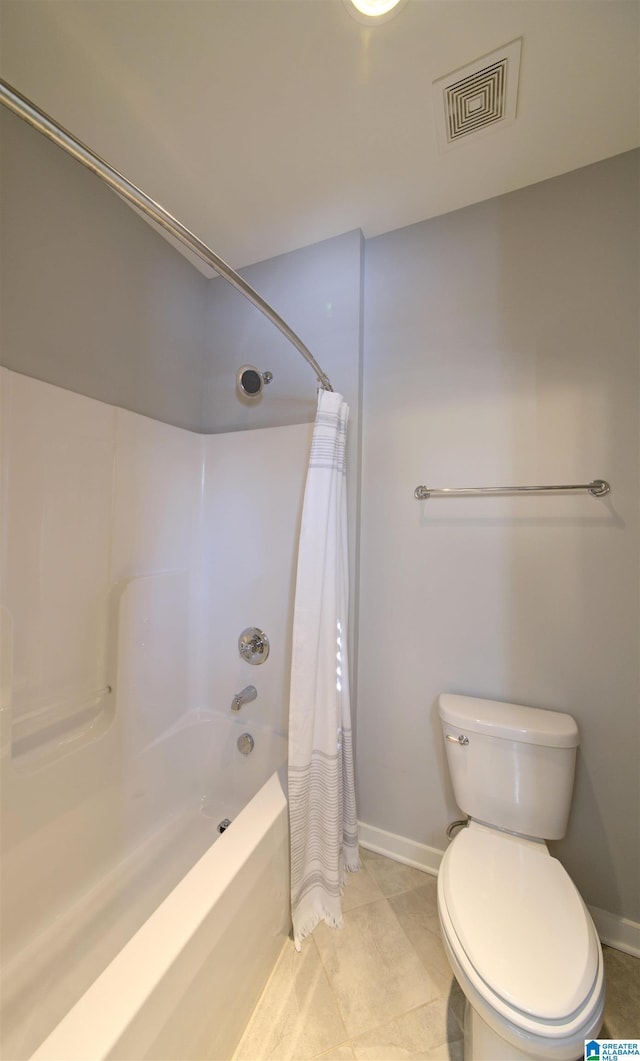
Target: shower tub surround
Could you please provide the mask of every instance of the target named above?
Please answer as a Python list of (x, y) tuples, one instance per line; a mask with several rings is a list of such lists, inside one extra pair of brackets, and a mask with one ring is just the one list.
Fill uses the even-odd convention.
[[(139, 820), (130, 822), (129, 850), (112, 851), (112, 865), (104, 866), (91, 887), (6, 964), (3, 997), (4, 1057), (86, 1061), (99, 1058), (197, 1058), (230, 1056), (270, 972), (289, 927), (288, 884), (288, 824), (284, 786), (277, 771), (260, 788), (260, 781), (286, 753), (284, 739), (256, 731), (255, 758), (245, 758), (234, 748), (242, 727), (236, 722), (193, 714), (139, 755), (135, 773)], [(123, 815), (123, 803), (112, 785), (100, 806), (87, 807), (71, 836), (66, 833), (66, 822), (52, 824), (52, 848), (86, 847), (97, 824), (110, 833)], [(215, 777), (207, 792), (193, 780)], [(220, 835), (217, 823), (229, 817), (232, 824)], [(260, 790), (244, 805), (249, 790)]]
[[(3, 1056), (21, 1058), (230, 1056), (288, 930), (288, 827), (283, 783), (277, 772), (287, 757), (284, 718), (295, 537), (301, 504), (309, 425), (207, 437), (178, 429), (2, 369), (0, 375), (3, 408), (2, 729), (0, 781), (2, 785)], [(265, 667), (251, 668), (238, 656), (237, 634), (253, 622), (265, 627), (273, 647)], [(267, 452), (273, 472), (246, 497), (242, 478)], [(232, 697), (251, 679), (259, 697), (231, 716)], [(246, 550), (249, 533), (257, 535), (271, 562)], [(248, 757), (238, 753), (237, 739), (250, 731), (256, 744)], [(233, 823), (221, 836), (217, 824), (226, 817)]]
[(33, 1055), (34, 1061), (86, 1061), (90, 1059), (172, 1059), (230, 1058), (263, 988), (289, 930), (288, 865), (288, 817), (283, 775), (275, 772), (233, 823), (177, 885)]

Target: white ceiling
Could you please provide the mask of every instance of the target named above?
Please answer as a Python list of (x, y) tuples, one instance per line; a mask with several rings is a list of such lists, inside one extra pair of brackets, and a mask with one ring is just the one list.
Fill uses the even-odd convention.
[[(233, 266), (240, 267), (358, 227), (369, 237), (528, 185), (640, 145), (640, 0), (410, 0), (392, 21), (369, 27), (351, 18), (340, 0), (4, 0), (0, 4), (0, 74), (178, 217)], [(437, 147), (431, 82), (518, 37), (524, 38), (516, 123), (441, 153)]]

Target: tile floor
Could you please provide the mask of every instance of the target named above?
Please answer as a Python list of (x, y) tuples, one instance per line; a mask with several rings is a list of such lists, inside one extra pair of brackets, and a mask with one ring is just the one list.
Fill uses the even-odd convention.
[[(343, 899), (345, 930), (335, 931), (320, 925), (298, 955), (288, 940), (234, 1055), (234, 1061), (343, 1061), (411, 1059), (462, 1061), (462, 1031), (463, 997), (452, 976), (441, 944), (436, 907), (436, 877), (364, 850), (362, 871), (349, 876)], [(605, 947), (608, 989), (603, 1038), (640, 1037), (640, 960)]]

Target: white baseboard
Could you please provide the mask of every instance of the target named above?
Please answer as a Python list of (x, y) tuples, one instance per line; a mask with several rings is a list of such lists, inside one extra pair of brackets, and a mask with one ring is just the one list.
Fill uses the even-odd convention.
[(437, 875), (443, 854), (442, 851), (364, 823), (358, 823), (360, 845), (366, 849), (388, 857), (398, 862), (403, 863), (433, 875)]
[(602, 943), (619, 950), (640, 958), (640, 923), (610, 913), (594, 906), (588, 907)]
[[(359, 840), (362, 847), (433, 875), (437, 875), (444, 852), (399, 835), (391, 833), (359, 821)], [(627, 919), (592, 906), (588, 907), (602, 943), (619, 950), (640, 958), (640, 923)]]

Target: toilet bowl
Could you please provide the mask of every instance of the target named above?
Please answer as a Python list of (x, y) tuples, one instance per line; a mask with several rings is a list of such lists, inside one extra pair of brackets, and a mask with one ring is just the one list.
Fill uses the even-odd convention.
[(595, 1037), (601, 1026), (605, 994), (602, 950), (591, 916), (563, 865), (550, 854), (545, 841), (565, 835), (572, 791), (578, 729), (571, 715), (470, 697), (443, 694), (438, 701), (449, 768), (457, 803), (470, 818), (443, 856), (438, 877), (438, 911), (444, 947), (455, 976), (465, 996), (464, 1061), (576, 1061), (584, 1056), (584, 1040)]
[(583, 1057), (584, 1040), (593, 1037), (601, 1026), (604, 1003), (604, 975), (601, 949), (593, 922), (568, 874), (557, 860), (551, 856), (545, 844), (497, 831), (473, 822), (457, 836), (443, 858), (438, 879), (438, 908), (443, 941), (452, 969), (466, 997), (465, 1032), (465, 1057), (474, 1061), (519, 1061), (523, 1059), (573, 1061)]

